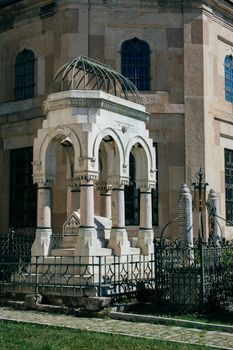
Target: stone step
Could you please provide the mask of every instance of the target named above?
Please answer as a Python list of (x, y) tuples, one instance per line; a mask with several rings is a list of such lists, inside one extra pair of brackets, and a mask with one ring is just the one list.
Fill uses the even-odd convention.
[(111, 256), (112, 254), (112, 249), (108, 248), (98, 248), (96, 252), (96, 256)]
[(74, 264), (74, 257), (70, 256), (46, 256), (48, 257), (44, 257), (43, 262), (43, 264)]
[(30, 275), (24, 274), (20, 275), (16, 275), (14, 279), (14, 284), (20, 283), (27, 284), (40, 284), (44, 286), (52, 286), (57, 285), (58, 287), (67, 285), (79, 286), (81, 285), (88, 286), (88, 282), (91, 286), (94, 283), (98, 283), (98, 276), (86, 274), (81, 275), (79, 274), (71, 274), (73, 275), (63, 273), (63, 274), (56, 273), (58, 274), (46, 273), (38, 272), (38, 273), (37, 277), (35, 273), (31, 273)]
[(74, 248), (55, 248), (57, 249), (52, 249), (51, 252), (51, 256), (58, 256), (62, 257), (67, 256), (74, 256)]
[(74, 248), (76, 244), (76, 241), (61, 241), (59, 245), (59, 248)]
[[(82, 296), (86, 295), (93, 296), (97, 296), (95, 288), (90, 286), (80, 286), (64, 285), (59, 287), (55, 286), (44, 285), (42, 286), (39, 285), (39, 294), (41, 290), (42, 287), (43, 294), (48, 295), (54, 295), (71, 296)], [(17, 284), (17, 282), (15, 283), (11, 282), (4, 286), (8, 293), (13, 293), (14, 297), (16, 293), (20, 293), (21, 297), (22, 293), (26, 294), (31, 293), (35, 294), (35, 285), (33, 284)]]
[(130, 247), (130, 254), (135, 255), (139, 255), (141, 250), (139, 249), (141, 248), (138, 248)]

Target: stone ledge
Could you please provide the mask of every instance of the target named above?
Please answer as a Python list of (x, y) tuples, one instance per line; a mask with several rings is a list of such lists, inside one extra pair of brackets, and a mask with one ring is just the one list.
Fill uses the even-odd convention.
[(118, 320), (131, 321), (151, 323), (167, 325), (173, 326), (177, 326), (191, 328), (214, 331), (219, 331), (229, 333), (233, 333), (233, 326), (229, 325), (217, 324), (207, 323), (195, 321), (191, 321), (187, 320), (168, 317), (145, 315), (136, 314), (111, 311), (109, 314), (110, 318)]

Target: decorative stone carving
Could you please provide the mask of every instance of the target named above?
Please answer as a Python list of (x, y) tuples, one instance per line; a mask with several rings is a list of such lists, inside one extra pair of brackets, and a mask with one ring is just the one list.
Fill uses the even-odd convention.
[(80, 218), (77, 214), (76, 212), (73, 212), (69, 218), (64, 224), (63, 227), (63, 236), (78, 236), (78, 234), (80, 223)]

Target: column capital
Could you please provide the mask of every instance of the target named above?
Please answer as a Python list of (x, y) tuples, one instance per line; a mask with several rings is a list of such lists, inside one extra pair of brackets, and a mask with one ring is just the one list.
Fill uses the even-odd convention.
[(55, 182), (55, 177), (53, 176), (47, 176), (41, 175), (43, 176), (33, 176), (33, 183), (38, 185), (38, 187), (52, 187), (52, 186)]
[(78, 172), (74, 174), (74, 177), (75, 179), (80, 181), (83, 180), (89, 181), (92, 180), (94, 181), (98, 179), (99, 173), (95, 171), (85, 171), (83, 172), (78, 173), (80, 172)]
[(110, 192), (111, 192), (112, 188), (112, 185), (111, 184), (103, 183), (98, 183), (96, 184), (96, 188), (100, 193), (102, 195), (106, 194)]
[(68, 179), (67, 182), (68, 186), (72, 188), (78, 188), (80, 187), (80, 183), (81, 183), (80, 179), (74, 178), (70, 178), (72, 179)]
[(115, 176), (111, 176), (108, 178), (108, 182), (111, 183), (113, 189), (114, 188), (115, 188), (127, 185), (129, 184), (129, 177)]
[(136, 187), (142, 192), (149, 192), (154, 188), (156, 187), (156, 183), (154, 182), (149, 181), (145, 181), (137, 180), (136, 183)]

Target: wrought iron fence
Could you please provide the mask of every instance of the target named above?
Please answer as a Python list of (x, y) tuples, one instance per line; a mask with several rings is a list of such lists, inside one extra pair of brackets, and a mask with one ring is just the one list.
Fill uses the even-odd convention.
[(20, 261), (30, 261), (31, 251), (31, 247), (35, 237), (35, 229), (27, 231), (24, 230), (16, 231), (14, 229), (10, 229), (7, 233), (0, 233), (0, 262), (12, 262), (16, 263)]
[(233, 245), (224, 242), (219, 246), (208, 245), (204, 243), (197, 242), (193, 248), (184, 249), (179, 246), (178, 242), (172, 242), (158, 241), (155, 246), (156, 295), (158, 305), (170, 309), (182, 311), (193, 310), (203, 310), (209, 307), (225, 307), (233, 302)]
[(93, 294), (101, 296), (110, 296), (114, 298), (124, 295), (141, 293), (143, 291), (154, 288), (154, 269), (155, 267), (154, 254), (148, 256), (138, 255), (123, 256), (73, 257), (34, 257), (30, 263), (22, 262), (12, 263), (0, 263), (0, 269), (2, 272), (2, 278), (0, 282), (0, 291), (28, 292), (53, 293), (59, 293), (67, 295), (82, 295)]
[[(17, 234), (12, 231), (5, 235), (0, 235), (0, 291), (54, 292), (71, 295), (94, 293), (100, 296), (109, 296), (116, 298), (127, 296), (145, 296), (153, 292), (153, 300), (159, 307), (163, 306), (180, 311), (185, 310), (204, 310), (208, 305), (226, 307), (233, 302), (233, 245), (224, 241), (218, 246), (197, 242), (193, 248), (184, 249), (176, 242), (161, 240), (155, 242), (155, 253), (148, 256), (138, 254), (125, 256), (71, 257), (39, 257), (31, 258), (30, 252), (34, 237), (30, 235)], [(53, 247), (58, 247), (60, 235), (53, 235), (52, 240)]]

